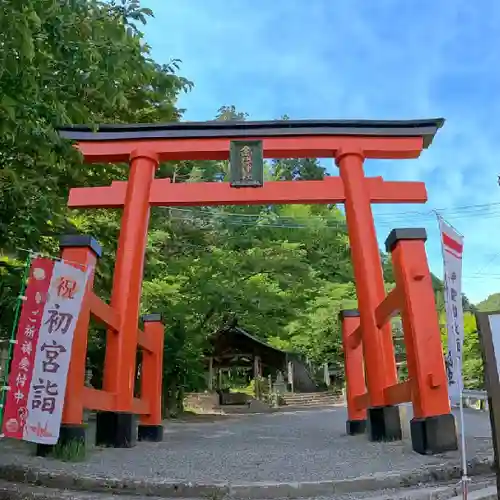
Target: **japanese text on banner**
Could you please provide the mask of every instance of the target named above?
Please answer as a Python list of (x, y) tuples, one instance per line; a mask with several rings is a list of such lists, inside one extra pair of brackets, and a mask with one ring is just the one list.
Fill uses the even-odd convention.
[(32, 262), (18, 326), (10, 373), (8, 380), (9, 389), (5, 401), (5, 408), (2, 429), (3, 434), (7, 437), (18, 439), (23, 438), (27, 416), (29, 411), (27, 405), (35, 358), (35, 353), (44, 309), (53, 272), (54, 262), (46, 258), (35, 258)]
[(462, 295), (462, 267), (463, 237), (441, 219), (439, 221), (441, 234), (444, 268), (445, 300), (446, 318), (448, 337), (448, 341), (446, 361), (450, 398), (455, 405), (460, 397), (460, 392), (462, 372), (462, 353), (464, 330)]
[(33, 442), (47, 444), (55, 444), (58, 440), (61, 421), (74, 332), (83, 301), (88, 273), (63, 261), (57, 261), (54, 266), (48, 297), (44, 310), (43, 320), (40, 328), (34, 363), (33, 376), (28, 399), (28, 415), (23, 439)]

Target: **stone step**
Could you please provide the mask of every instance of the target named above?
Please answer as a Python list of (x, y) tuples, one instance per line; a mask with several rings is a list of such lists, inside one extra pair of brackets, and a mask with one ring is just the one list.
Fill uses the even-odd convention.
[(298, 398), (296, 397), (284, 397), (284, 399), (289, 400), (303, 401), (316, 400), (322, 400), (329, 399), (327, 400), (334, 399), (338, 399), (340, 398), (330, 397), (315, 397), (317, 398), (311, 397)]
[[(129, 495), (116, 495), (111, 493), (99, 492), (75, 491), (75, 490), (52, 488), (42, 487), (25, 484), (19, 484), (8, 482), (0, 481), (0, 500), (96, 500), (115, 500), (118, 498), (121, 500), (136, 500), (143, 498), (133, 494)], [(148, 500), (169, 500), (164, 497), (148, 496)]]
[(285, 396), (296, 397), (311, 397), (332, 396), (336, 396), (338, 395), (332, 392), (317, 392), (301, 393), (297, 392), (295, 393), (288, 392), (284, 393)]
[(267, 413), (273, 411), (270, 405), (264, 402), (257, 400), (252, 400), (249, 404), (241, 405), (230, 405), (218, 406), (217, 409), (221, 411), (225, 414), (236, 414), (259, 413)]
[(286, 403), (285, 407), (300, 407), (304, 408), (309, 407), (318, 407), (333, 406), (339, 404), (336, 402), (315, 402), (311, 403)]
[(289, 393), (282, 396), (287, 405), (299, 405), (322, 404), (335, 404), (340, 402), (344, 399), (339, 395), (335, 395), (331, 393)]
[(329, 394), (325, 394), (323, 395), (284, 395), (285, 398), (290, 399), (315, 399), (334, 398), (338, 398), (343, 396), (338, 395), (340, 396)]
[(328, 401), (342, 401), (341, 399), (337, 398), (307, 398), (302, 399), (288, 398), (284, 398), (285, 401), (301, 402)]
[(293, 394), (289, 393), (285, 393), (285, 395), (287, 395), (291, 397), (318, 397), (331, 396), (335, 396), (335, 394), (331, 393), (295, 393)]
[(284, 397), (294, 399), (316, 399), (327, 398), (331, 398), (340, 397), (338, 396), (327, 394), (324, 395), (289, 395), (291, 396), (284, 395)]
[[(337, 494), (322, 492), (321, 497), (308, 495), (308, 488), (304, 488), (304, 493), (293, 491), (293, 487), (287, 488), (294, 494), (287, 497), (279, 496), (279, 489), (281, 485), (278, 484), (278, 492), (268, 493), (261, 483), (249, 484), (243, 489), (252, 495), (228, 494), (224, 491), (212, 491), (207, 495), (204, 487), (190, 487), (194, 494), (182, 491), (177, 495), (155, 496), (147, 496), (148, 500), (172, 500), (182, 498), (186, 500), (205, 500), (209, 498), (224, 498), (228, 500), (241, 500), (245, 498), (251, 498), (255, 500), (266, 500), (284, 498), (293, 498), (297, 500), (316, 500), (320, 497), (324, 500), (351, 500), (355, 499), (374, 500), (426, 500), (430, 499), (443, 500), (461, 500), (460, 485), (456, 481), (431, 484), (423, 484), (418, 487), (404, 487), (391, 489), (354, 491), (349, 493)], [(117, 496), (116, 492), (75, 490), (50, 487), (35, 486), (28, 484), (0, 481), (0, 500), (7, 500), (138, 500), (145, 497), (134, 490), (127, 493), (121, 490)], [(469, 486), (469, 500), (488, 500), (499, 498), (494, 480), (483, 480), (475, 477)], [(310, 489), (315, 490), (315, 483), (310, 483)]]
[(333, 405), (338, 404), (343, 402), (336, 399), (328, 399), (324, 399), (308, 400), (285, 400), (285, 404), (288, 406), (316, 406)]

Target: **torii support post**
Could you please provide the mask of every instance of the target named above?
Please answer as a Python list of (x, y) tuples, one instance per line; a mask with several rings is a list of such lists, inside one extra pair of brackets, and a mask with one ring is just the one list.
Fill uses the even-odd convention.
[[(68, 235), (60, 237), (61, 258), (86, 270), (89, 274), (80, 312), (74, 333), (67, 382), (59, 441), (62, 446), (77, 442), (84, 446), (86, 441), (86, 427), (83, 421), (85, 373), (87, 350), (88, 329), (90, 318), (90, 299), (93, 287), (96, 263), (103, 253), (101, 247), (93, 237), (85, 235)], [(51, 452), (54, 445), (37, 444), (37, 456), (45, 456)]]
[(360, 315), (358, 310), (341, 310), (339, 316), (341, 321), (342, 339), (344, 353), (348, 419), (346, 423), (346, 431), (348, 435), (364, 434), (366, 430), (367, 412), (365, 408), (359, 409), (356, 404), (356, 398), (365, 394), (366, 390), (363, 359), (363, 350), (362, 343), (358, 342), (355, 346), (351, 346), (350, 337), (360, 325)]
[[(411, 422), (411, 430), (413, 449), (420, 454), (435, 454), (458, 449), (454, 417), (451, 413), (447, 387), (447, 381), (441, 345), (439, 327), (430, 272), (428, 267), (424, 244), (426, 237), (425, 229), (394, 229), (386, 240), (386, 249), (392, 256), (396, 285), (376, 307), (374, 313), (376, 326), (380, 329), (390, 322), (395, 313), (401, 312), (409, 375), (409, 379), (384, 388), (384, 398), (389, 407), (394, 408), (394, 413), (382, 411), (368, 419), (368, 431), (371, 440), (378, 440), (385, 435), (387, 440), (388, 429), (394, 431), (392, 439), (402, 439), (397, 405), (412, 401), (414, 417)], [(351, 332), (346, 340), (348, 353), (362, 345), (366, 356), (362, 326), (360, 325)], [(370, 407), (371, 394), (369, 389), (363, 394), (354, 396), (353, 407), (358, 410)]]
[[(161, 441), (163, 437), (162, 417), (161, 413), (164, 329), (160, 314), (151, 314), (143, 317), (144, 331), (140, 330), (135, 323), (135, 334), (136, 342), (131, 348), (135, 354), (137, 348), (143, 349), (140, 398), (132, 398), (128, 412), (120, 411), (123, 406), (119, 406), (129, 393), (117, 393), (122, 387), (118, 386), (116, 391), (99, 390), (85, 386), (85, 366), (87, 354), (87, 342), (89, 326), (91, 316), (104, 325), (115, 335), (123, 338), (122, 322), (117, 311), (94, 294), (93, 289), (93, 281), (97, 260), (102, 251), (95, 239), (85, 235), (73, 235), (61, 237), (61, 257), (76, 266), (83, 266), (90, 274), (74, 336), (63, 413), (59, 444), (66, 444), (76, 442), (85, 443), (86, 439), (83, 409), (97, 410), (96, 444), (118, 447), (133, 447), (137, 438), (142, 441)], [(53, 449), (52, 445), (38, 445), (36, 454), (44, 456)], [(113, 358), (113, 351), (108, 351), (117, 345), (106, 346), (107, 359)], [(135, 425), (139, 416), (139, 426)]]
[(397, 371), (392, 336), (391, 324), (387, 324), (379, 329), (375, 316), (376, 307), (385, 297), (384, 281), (369, 194), (363, 169), (364, 153), (360, 150), (343, 150), (338, 153), (336, 160), (346, 193), (345, 207), (360, 315), (360, 328), (363, 342), (369, 400), (368, 423), (372, 440), (391, 440), (400, 439), (401, 433), (398, 408), (388, 404), (384, 392), (385, 388), (397, 384)]
[[(144, 148), (133, 150), (130, 155), (130, 173), (124, 200), (123, 213), (117, 252), (111, 299), (111, 306), (117, 314), (119, 319), (118, 332), (110, 329), (107, 334), (103, 387), (105, 391), (116, 394), (116, 411), (97, 416), (97, 434), (104, 436), (109, 428), (118, 428), (118, 435), (129, 436), (136, 424), (134, 414), (132, 410), (136, 368), (136, 352), (138, 340), (138, 325), (145, 252), (150, 212), (149, 200), (151, 188), (158, 162), (158, 156), (150, 150)], [(99, 431), (102, 425), (103, 431)]]
[(138, 441), (144, 441), (159, 442), (163, 440), (162, 410), (162, 390), (163, 368), (164, 328), (161, 314), (149, 314), (142, 317), (144, 325), (144, 332), (151, 340), (154, 344), (154, 348), (150, 351), (143, 351), (143, 360), (141, 368), (141, 398), (149, 403), (149, 414), (140, 416), (140, 422), (138, 428)]
[(410, 423), (412, 446), (415, 451), (422, 454), (435, 454), (458, 449), (455, 420), (450, 408), (447, 379), (440, 336), (439, 324), (431, 278), (425, 250), (426, 232), (423, 228), (393, 229), (386, 241), (386, 249), (392, 256), (396, 285), (399, 295), (409, 378), (411, 382), (411, 395), (414, 416)]

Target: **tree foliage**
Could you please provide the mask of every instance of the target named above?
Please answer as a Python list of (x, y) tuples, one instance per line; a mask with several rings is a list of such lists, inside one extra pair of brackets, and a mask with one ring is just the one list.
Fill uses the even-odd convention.
[(73, 220), (65, 207), (69, 190), (73, 186), (107, 184), (113, 179), (124, 178), (126, 170), (120, 165), (82, 165), (78, 153), (69, 142), (60, 139), (55, 127), (64, 124), (115, 122), (141, 122), (177, 120), (182, 112), (174, 106), (178, 93), (189, 88), (190, 82), (176, 75), (178, 63), (175, 59), (168, 65), (159, 65), (150, 58), (150, 49), (133, 23), (144, 22), (151, 12), (140, 7), (137, 1), (107, 2), (96, 0), (61, 2), (54, 0), (28, 0), (21, 2), (4, 1), (0, 8), (0, 173), (0, 248), (2, 253), (0, 309), (3, 333), (12, 319), (12, 291), (18, 287), (26, 249), (55, 252), (54, 236), (73, 229), (78, 221)]
[[(471, 311), (464, 312), (464, 340), (462, 352), (462, 370), (464, 383), (464, 387), (472, 389), (477, 388), (484, 388), (484, 379), (483, 364), (481, 352), (480, 342), (478, 334), (475, 316)], [(441, 331), (444, 353), (446, 349), (448, 339), (446, 325), (446, 318), (445, 313), (443, 310), (440, 315)]]
[(483, 312), (495, 312), (500, 311), (500, 293), (496, 293), (490, 295), (484, 300), (477, 304), (478, 311)]

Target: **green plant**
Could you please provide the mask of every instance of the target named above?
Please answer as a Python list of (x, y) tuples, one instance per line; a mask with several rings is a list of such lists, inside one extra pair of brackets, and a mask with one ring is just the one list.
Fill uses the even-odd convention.
[(53, 458), (67, 462), (80, 462), (85, 460), (86, 456), (86, 449), (85, 442), (81, 441), (71, 441), (68, 443), (57, 443), (54, 448), (51, 454)]

